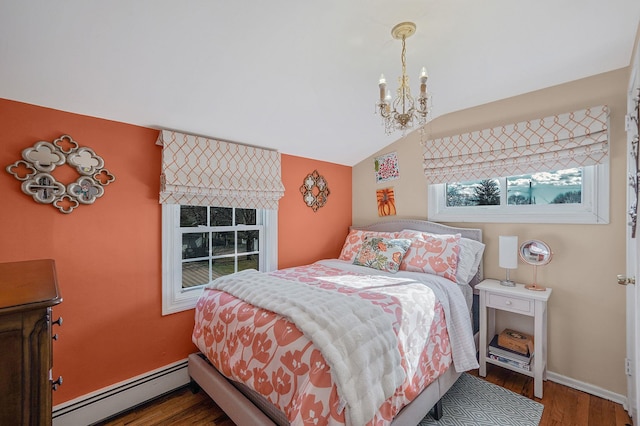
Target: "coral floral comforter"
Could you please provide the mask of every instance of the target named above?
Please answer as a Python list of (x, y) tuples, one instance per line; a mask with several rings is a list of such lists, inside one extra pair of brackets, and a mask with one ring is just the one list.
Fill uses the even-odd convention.
[[(292, 425), (346, 425), (345, 411), (329, 368), (322, 354), (310, 340), (289, 321), (273, 312), (258, 308), (219, 290), (205, 289), (196, 306), (193, 342), (218, 370), (227, 377), (245, 384), (264, 396), (284, 413)], [(377, 305), (390, 316), (396, 334), (406, 380), (382, 405), (368, 425), (387, 425), (400, 410), (449, 367), (454, 357), (445, 316), (453, 306), (466, 306), (462, 292), (455, 290), (456, 284), (437, 276), (406, 272), (395, 275), (370, 274), (371, 269), (333, 260), (271, 272), (275, 276), (365, 299)], [(443, 294), (454, 295), (459, 294), (459, 299), (452, 304), (450, 300), (441, 301)], [(472, 337), (471, 324), (464, 334)], [(447, 293), (440, 290), (444, 285), (448, 288)], [(419, 280), (413, 279), (412, 275), (421, 275)]]

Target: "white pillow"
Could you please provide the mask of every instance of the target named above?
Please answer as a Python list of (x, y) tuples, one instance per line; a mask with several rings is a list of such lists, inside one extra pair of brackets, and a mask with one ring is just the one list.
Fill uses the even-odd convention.
[(479, 268), (483, 253), (486, 245), (476, 240), (469, 239), (464, 237), (459, 239), (460, 253), (459, 251), (458, 268), (456, 274), (456, 279), (459, 284), (468, 284), (476, 274)]

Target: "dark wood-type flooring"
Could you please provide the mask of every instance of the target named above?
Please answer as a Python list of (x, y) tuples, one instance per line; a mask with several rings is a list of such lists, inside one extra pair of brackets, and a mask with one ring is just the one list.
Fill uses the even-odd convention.
[[(545, 409), (539, 426), (571, 426), (620, 426), (631, 425), (631, 421), (627, 413), (621, 405), (550, 381), (544, 382), (544, 397), (540, 399), (533, 397), (533, 383), (532, 378), (488, 364), (486, 380), (493, 383), (542, 403)], [(199, 425), (234, 426), (233, 422), (223, 413), (203, 391), (193, 394), (189, 388), (183, 388), (124, 414), (98, 425), (103, 426), (144, 426)], [(477, 370), (469, 372), (478, 377)]]

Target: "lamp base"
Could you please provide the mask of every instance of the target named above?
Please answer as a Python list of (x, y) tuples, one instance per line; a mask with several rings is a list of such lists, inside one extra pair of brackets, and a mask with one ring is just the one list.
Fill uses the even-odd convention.
[(527, 284), (529, 285), (525, 285), (525, 289), (535, 291), (545, 291), (546, 289), (546, 287), (536, 284)]
[(515, 287), (516, 285), (517, 284), (513, 281), (508, 279), (505, 280), (501, 280), (499, 285), (511, 287)]

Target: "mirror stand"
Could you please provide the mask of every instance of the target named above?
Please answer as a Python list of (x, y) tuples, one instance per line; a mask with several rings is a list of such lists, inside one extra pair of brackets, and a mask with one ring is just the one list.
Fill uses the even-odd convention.
[(534, 274), (533, 282), (534, 283), (525, 285), (525, 289), (529, 290), (538, 291), (545, 291), (546, 287), (537, 284), (537, 269), (538, 265), (533, 264)]

